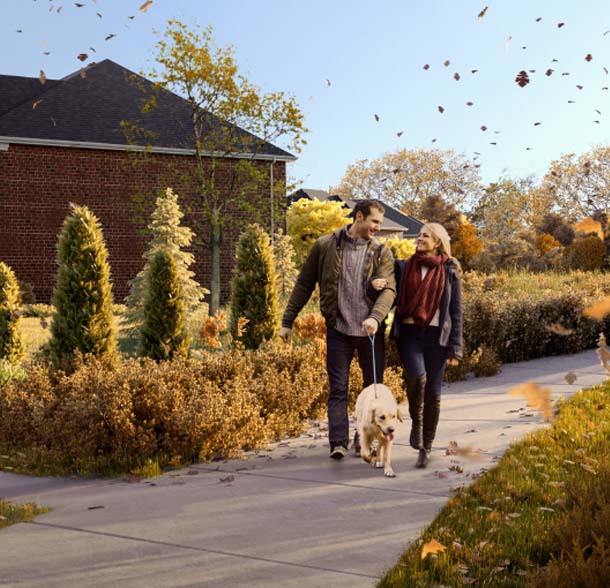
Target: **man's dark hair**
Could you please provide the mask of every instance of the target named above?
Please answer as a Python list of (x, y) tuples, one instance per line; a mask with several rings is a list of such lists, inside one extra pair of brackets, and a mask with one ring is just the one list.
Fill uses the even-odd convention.
[(367, 218), (371, 213), (371, 209), (374, 208), (383, 214), (385, 211), (384, 207), (376, 200), (367, 200), (359, 200), (353, 208), (351, 216), (355, 219), (357, 212), (362, 212), (363, 218)]

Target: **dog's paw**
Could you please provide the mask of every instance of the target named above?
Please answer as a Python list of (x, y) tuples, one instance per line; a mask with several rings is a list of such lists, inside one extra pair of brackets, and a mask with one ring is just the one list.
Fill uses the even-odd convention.
[(373, 465), (374, 465), (375, 468), (383, 468), (384, 466), (383, 462), (377, 461), (375, 461)]
[(396, 477), (396, 475), (392, 468), (388, 468), (384, 470), (384, 475), (391, 478)]
[(361, 456), (364, 461), (368, 463), (372, 463), (373, 460), (371, 454), (368, 452), (363, 452), (365, 451), (361, 452)]

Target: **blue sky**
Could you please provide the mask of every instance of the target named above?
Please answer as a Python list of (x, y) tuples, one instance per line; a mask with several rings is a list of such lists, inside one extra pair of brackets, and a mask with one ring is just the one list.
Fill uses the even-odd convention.
[[(64, 0), (2, 0), (2, 19), (0, 23), (0, 73), (36, 77), (42, 68), (49, 78), (60, 78), (80, 68), (79, 53), (88, 53), (95, 62), (107, 57), (138, 73), (151, 67), (158, 32), (172, 16), (190, 24), (213, 25), (217, 44), (235, 46), (237, 59), (244, 73), (265, 91), (282, 90), (296, 94), (311, 132), (297, 162), (289, 165), (288, 174), (304, 187), (326, 189), (339, 182), (349, 164), (363, 158), (371, 159), (400, 148), (451, 148), (470, 157), (479, 151), (482, 179), (488, 183), (502, 176), (519, 177), (544, 174), (550, 162), (565, 153), (582, 152), (607, 141), (610, 133), (610, 92), (601, 88), (610, 84), (610, 39), (610, 7), (608, 0), (505, 0), (501, 1), (445, 0), (324, 0), (154, 0), (145, 14), (138, 9), (144, 0), (81, 0), (82, 8)], [(519, 70), (530, 70), (530, 84), (522, 89), (513, 81)], [(488, 9), (480, 22), (476, 17), (486, 5)], [(551, 77), (544, 74), (548, 68), (555, 69)], [(105, 42), (109, 33), (117, 36)]]

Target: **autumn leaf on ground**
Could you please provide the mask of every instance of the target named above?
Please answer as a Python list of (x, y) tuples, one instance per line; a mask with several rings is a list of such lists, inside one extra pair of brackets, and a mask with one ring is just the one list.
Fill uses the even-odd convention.
[(565, 381), (570, 385), (571, 385), (577, 380), (577, 376), (573, 372), (569, 371), (571, 372), (566, 373), (564, 377)]
[(421, 557), (423, 559), (429, 554), (434, 554), (445, 551), (446, 547), (432, 538), (429, 542), (424, 544), (422, 548)]
[(511, 396), (525, 397), (529, 407), (539, 411), (543, 417), (550, 420), (552, 417), (551, 396), (551, 392), (549, 388), (544, 388), (533, 382), (528, 382), (512, 388), (507, 392)]
[(562, 336), (567, 336), (573, 334), (573, 330), (565, 328), (564, 326), (559, 323), (551, 323), (545, 327), (546, 330), (555, 334)]
[(485, 6), (480, 12), (477, 16), (477, 20), (480, 21), (482, 20), (486, 13), (489, 7), (487, 6)]
[(149, 7), (153, 4), (153, 0), (146, 0), (139, 8), (140, 11), (144, 13), (146, 13)]
[(608, 297), (588, 307), (583, 310), (583, 315), (584, 315), (598, 321), (603, 319), (606, 315), (610, 313), (610, 297)]
[(220, 483), (229, 483), (234, 481), (235, 477), (234, 475), (230, 475), (228, 476), (219, 478)]
[(524, 87), (530, 82), (529, 77), (526, 71), (525, 70), (521, 70), (516, 77), (515, 80), (520, 87)]

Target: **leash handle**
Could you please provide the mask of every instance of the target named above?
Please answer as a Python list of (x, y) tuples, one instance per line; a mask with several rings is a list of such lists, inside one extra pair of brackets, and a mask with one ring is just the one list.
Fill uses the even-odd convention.
[(376, 369), (375, 346), (375, 334), (371, 335), (367, 332), (367, 336), (371, 343), (372, 351), (373, 373), (373, 380), (375, 399), (379, 398), (378, 397), (377, 392), (377, 380)]

